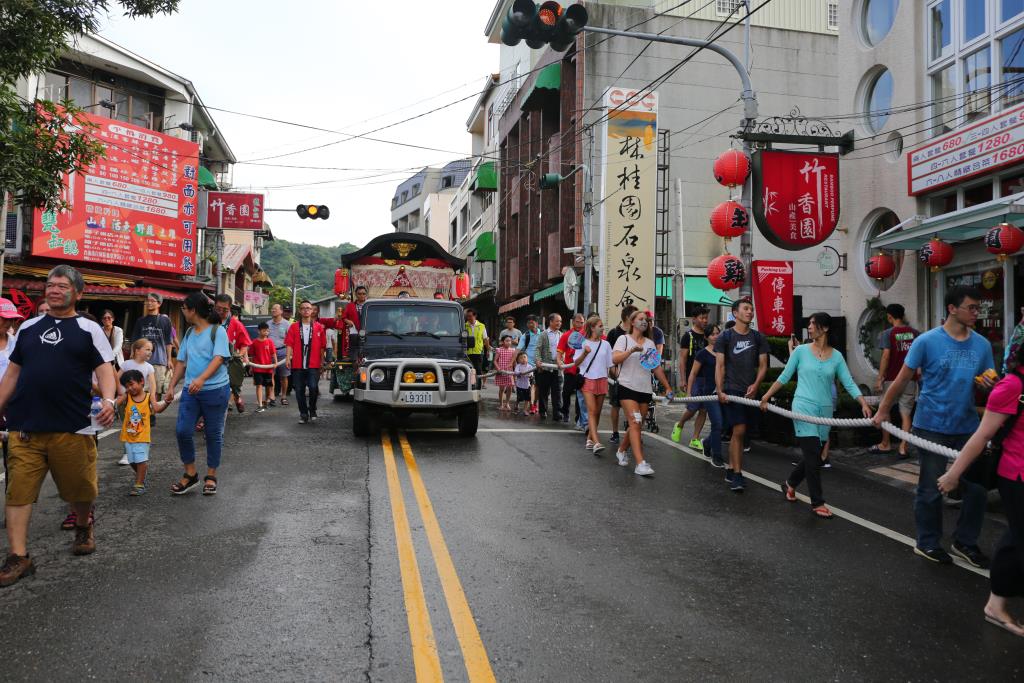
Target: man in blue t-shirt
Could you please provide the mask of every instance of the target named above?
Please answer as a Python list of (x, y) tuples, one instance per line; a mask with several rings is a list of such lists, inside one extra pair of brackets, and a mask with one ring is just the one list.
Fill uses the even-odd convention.
[[(10, 362), (0, 385), (0, 414), (6, 413), (9, 433), (8, 478), (6, 496), (6, 517), (9, 553), (0, 569), (0, 586), (8, 586), (36, 570), (26, 548), (31, 511), (48, 471), (60, 494), (76, 514), (76, 533), (71, 552), (78, 556), (95, 552), (95, 541), (89, 513), (98, 494), (95, 430), (113, 423), (115, 387), (112, 350), (100, 325), (76, 314), (76, 305), (84, 289), (84, 281), (78, 270), (62, 264), (49, 271), (45, 289), (49, 313), (24, 322), (10, 352)], [(100, 409), (95, 426), (90, 419), (93, 377), (101, 392)]]
[[(945, 296), (946, 319), (943, 325), (918, 336), (913, 342), (899, 373), (885, 394), (873, 421), (880, 425), (917, 371), (921, 372), (920, 392), (913, 421), (913, 433), (929, 441), (960, 450), (979, 425), (974, 396), (976, 378), (994, 367), (992, 348), (986, 339), (971, 329), (977, 321), (981, 294), (973, 287), (953, 287)], [(936, 481), (945, 472), (948, 462), (945, 456), (918, 448), (920, 470), (914, 505), (917, 534), (915, 553), (931, 561), (943, 564), (952, 564), (952, 557), (941, 547), (943, 505)], [(977, 546), (983, 520), (987, 498), (984, 487), (962, 479), (960, 483), (963, 502), (952, 545), (953, 552), (977, 568), (987, 568), (988, 559)], [(988, 390), (994, 385), (991, 379), (982, 376), (982, 385)]]

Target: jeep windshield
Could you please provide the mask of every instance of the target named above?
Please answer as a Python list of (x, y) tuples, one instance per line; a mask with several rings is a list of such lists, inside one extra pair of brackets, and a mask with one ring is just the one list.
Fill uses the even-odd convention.
[(421, 302), (414, 304), (390, 304), (369, 306), (365, 313), (364, 328), (368, 337), (384, 335), (401, 339), (408, 337), (425, 337), (439, 339), (446, 337), (460, 337), (463, 327), (458, 307), (433, 305)]

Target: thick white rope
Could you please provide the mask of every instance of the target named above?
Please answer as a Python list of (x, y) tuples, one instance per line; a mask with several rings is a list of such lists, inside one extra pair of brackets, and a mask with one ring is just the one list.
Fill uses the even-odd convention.
[(246, 364), (248, 367), (260, 369), (268, 369), (273, 370), (278, 366), (286, 362), (286, 359), (279, 359), (275, 364), (271, 365), (265, 365), (257, 364), (250, 362)]

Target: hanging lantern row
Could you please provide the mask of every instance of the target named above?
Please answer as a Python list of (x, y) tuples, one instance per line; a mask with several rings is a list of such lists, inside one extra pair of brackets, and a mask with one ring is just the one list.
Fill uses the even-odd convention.
[(1007, 259), (1007, 257), (1019, 251), (1024, 244), (1024, 231), (1009, 223), (1004, 222), (988, 230), (985, 237), (985, 245), (988, 252), (997, 255), (997, 260), (1001, 262)]
[(348, 293), (350, 286), (350, 271), (345, 268), (340, 268), (335, 271), (334, 288), (334, 293), (338, 296), (342, 296)]
[(737, 202), (731, 200), (720, 204), (712, 211), (710, 219), (711, 229), (715, 234), (728, 240), (734, 237), (738, 237), (745, 233), (749, 225), (749, 217), (745, 208)]
[(750, 160), (742, 151), (730, 149), (720, 155), (714, 163), (713, 169), (714, 177), (719, 184), (728, 187), (736, 187), (744, 184), (750, 172)]
[(867, 275), (872, 278), (878, 280), (883, 280), (893, 276), (896, 271), (896, 263), (892, 256), (885, 254), (879, 254), (868, 259), (865, 264), (865, 270)]
[(726, 291), (738, 288), (745, 280), (745, 270), (743, 262), (739, 257), (729, 254), (724, 254), (713, 259), (707, 268), (707, 276), (710, 283), (715, 288)]
[(469, 274), (465, 272), (458, 272), (455, 277), (455, 297), (459, 299), (465, 299), (469, 297), (470, 293), (470, 281)]
[(937, 237), (933, 237), (929, 242), (922, 246), (918, 253), (919, 260), (930, 268), (931, 272), (936, 272), (950, 263), (954, 256), (952, 247), (948, 243), (944, 242)]

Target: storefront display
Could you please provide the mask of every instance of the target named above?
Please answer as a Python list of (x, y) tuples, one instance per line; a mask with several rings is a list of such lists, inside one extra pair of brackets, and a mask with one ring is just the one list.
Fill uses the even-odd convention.
[(979, 264), (976, 269), (965, 273), (946, 275), (946, 291), (958, 286), (967, 286), (977, 288), (981, 294), (980, 309), (975, 331), (989, 340), (992, 345), (994, 358), (1002, 358), (1006, 336), (1004, 324), (1005, 303), (1004, 296), (1004, 272), (1002, 268), (994, 266), (987, 267), (983, 264)]

